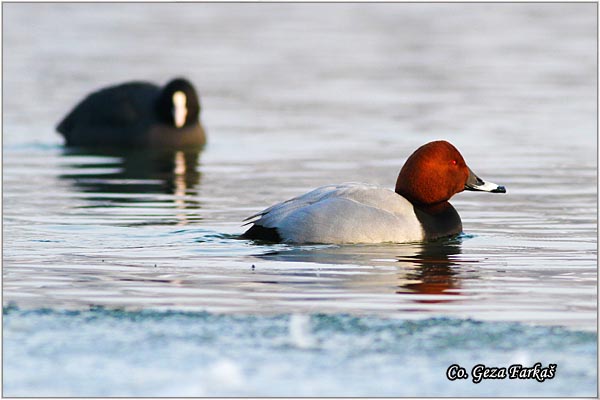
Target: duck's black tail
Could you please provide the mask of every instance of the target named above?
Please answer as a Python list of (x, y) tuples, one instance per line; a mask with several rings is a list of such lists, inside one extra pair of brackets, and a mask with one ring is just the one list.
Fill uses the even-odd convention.
[(254, 225), (244, 233), (241, 237), (247, 239), (266, 241), (270, 242), (279, 243), (283, 240), (282, 239), (276, 228), (268, 228), (258, 225)]

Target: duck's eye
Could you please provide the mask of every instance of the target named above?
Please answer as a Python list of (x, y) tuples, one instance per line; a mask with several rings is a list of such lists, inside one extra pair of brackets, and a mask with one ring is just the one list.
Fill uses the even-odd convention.
[(457, 165), (457, 160), (452, 160), (451, 163), (453, 165)]

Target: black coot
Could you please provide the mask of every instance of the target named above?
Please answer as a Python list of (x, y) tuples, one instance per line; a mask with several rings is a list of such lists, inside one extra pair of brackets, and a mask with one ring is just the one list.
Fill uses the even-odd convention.
[(171, 81), (163, 88), (148, 82), (130, 82), (98, 90), (84, 98), (59, 124), (56, 129), (65, 137), (67, 146), (187, 148), (201, 147), (206, 141), (204, 130), (199, 120), (200, 108), (199, 98), (192, 84), (185, 79), (179, 78)]

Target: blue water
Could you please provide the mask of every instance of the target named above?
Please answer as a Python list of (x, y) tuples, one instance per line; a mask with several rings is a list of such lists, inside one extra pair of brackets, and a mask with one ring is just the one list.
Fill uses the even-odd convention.
[[(87, 311), (23, 310), (9, 308), (4, 310), (4, 396), (372, 396), (594, 396), (596, 392), (596, 333), (576, 332), (559, 327), (533, 327), (515, 323), (484, 322), (446, 318), (431, 318), (417, 321), (353, 316), (345, 314), (279, 315), (227, 315), (199, 312), (122, 311), (94, 308)], [(451, 381), (445, 378), (447, 368), (453, 364), (460, 364), (470, 373), (472, 367), (480, 363), (490, 367), (507, 367), (517, 363), (531, 367), (536, 363), (557, 365), (555, 377), (542, 383), (533, 380), (487, 380), (475, 385), (470, 379)]]

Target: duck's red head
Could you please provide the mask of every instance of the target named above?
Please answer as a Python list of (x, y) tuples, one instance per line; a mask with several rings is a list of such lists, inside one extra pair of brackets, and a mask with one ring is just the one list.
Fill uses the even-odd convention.
[(396, 183), (395, 191), (416, 205), (428, 206), (448, 201), (453, 195), (466, 189), (470, 190), (485, 191), (497, 193), (507, 192), (504, 187), (482, 181), (470, 170), (459, 151), (447, 141), (435, 141), (426, 144), (417, 149), (407, 160), (401, 170)]

